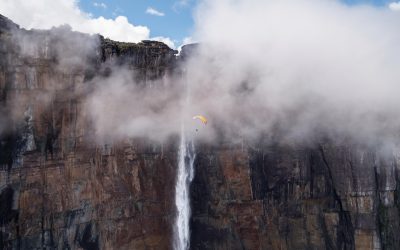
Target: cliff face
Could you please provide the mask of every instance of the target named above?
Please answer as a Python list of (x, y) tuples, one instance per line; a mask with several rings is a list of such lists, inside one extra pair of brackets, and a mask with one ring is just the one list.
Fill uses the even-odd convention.
[(101, 37), (75, 33), (64, 27), (48, 31), (28, 31), (20, 30), (8, 20), (1, 16), (0, 53), (0, 110), (1, 114), (0, 141), (0, 220), (1, 226), (0, 249), (167, 249), (171, 244), (171, 227), (174, 217), (174, 203), (173, 199), (176, 153), (168, 144), (163, 148), (144, 139), (127, 140), (117, 145), (98, 145), (91, 140), (92, 129), (82, 107), (83, 94), (79, 95), (78, 88), (83, 88), (88, 80), (99, 74), (108, 74), (107, 63), (123, 64), (135, 71), (142, 82), (168, 74), (175, 62), (174, 51), (159, 42), (145, 42), (137, 44), (126, 44), (113, 42)]
[(380, 249), (399, 249), (399, 221), (398, 158), (394, 157), (389, 161), (381, 159), (372, 151), (357, 145), (334, 145), (325, 143), (314, 147), (298, 145), (287, 145), (277, 144), (244, 149), (231, 146), (201, 152), (196, 163), (196, 176), (192, 185), (193, 218), (192, 223), (192, 245), (194, 249)]
[[(172, 227), (175, 217), (174, 190), (177, 161), (177, 145), (174, 139), (168, 145), (161, 145), (142, 138), (131, 138), (117, 144), (100, 145), (93, 140), (93, 127), (82, 105), (91, 80), (97, 76), (108, 76), (111, 65), (120, 65), (131, 69), (140, 84), (174, 74), (177, 67), (175, 52), (162, 43), (146, 41), (138, 44), (119, 43), (100, 37), (72, 32), (66, 27), (45, 31), (25, 31), (0, 15), (0, 249), (172, 249)], [(322, 142), (311, 145), (296, 143), (284, 143), (280, 140), (256, 145), (238, 145), (227, 143), (215, 145), (198, 145), (196, 153), (195, 176), (191, 188), (191, 249), (399, 249), (400, 243), (398, 155), (382, 158), (373, 149), (350, 143), (334, 143)]]

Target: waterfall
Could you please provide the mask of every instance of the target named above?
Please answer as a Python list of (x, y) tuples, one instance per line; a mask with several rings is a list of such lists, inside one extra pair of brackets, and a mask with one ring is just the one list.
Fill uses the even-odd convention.
[(182, 126), (181, 137), (179, 149), (178, 162), (178, 170), (176, 186), (175, 202), (177, 210), (177, 215), (175, 223), (175, 227), (174, 250), (184, 250), (189, 249), (190, 245), (190, 230), (189, 226), (191, 209), (190, 208), (190, 184), (193, 179), (194, 175), (194, 166), (193, 168), (195, 157), (194, 146), (193, 141), (186, 141), (186, 137), (185, 132), (183, 124)]
[(186, 250), (190, 248), (190, 227), (189, 225), (191, 212), (190, 205), (190, 184), (194, 176), (194, 169), (195, 153), (194, 144), (192, 139), (187, 140), (187, 134), (185, 130), (185, 119), (183, 118), (187, 116), (186, 108), (187, 109), (190, 103), (190, 93), (189, 86), (185, 84), (186, 95), (185, 96), (183, 106), (181, 128), (180, 142), (178, 156), (178, 167), (176, 184), (175, 203), (177, 211), (177, 215), (174, 226), (174, 250)]

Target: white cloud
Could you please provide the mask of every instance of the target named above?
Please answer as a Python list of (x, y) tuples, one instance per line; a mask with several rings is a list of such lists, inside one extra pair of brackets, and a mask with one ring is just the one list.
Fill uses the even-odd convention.
[(190, 1), (191, 0), (178, 0), (173, 4), (172, 8), (175, 12), (179, 12), (180, 7), (181, 8), (184, 8), (188, 6)]
[(99, 33), (114, 40), (120, 41), (133, 42), (140, 42), (138, 41), (149, 39), (150, 32), (148, 28), (144, 26), (135, 26), (128, 21), (127, 17), (123, 16), (119, 16), (114, 19), (108, 19), (101, 17), (94, 19), (89, 19), (83, 24), (81, 28), (83, 32), (95, 33)]
[(192, 43), (196, 43), (196, 41), (191, 37), (185, 37), (182, 42), (182, 45), (191, 44)]
[(106, 9), (107, 7), (108, 6), (104, 3), (101, 3), (95, 2), (94, 1), (93, 6), (100, 8)]
[(400, 1), (398, 2), (393, 2), (389, 4), (389, 8), (392, 10), (396, 11), (400, 11)]
[(123, 9), (122, 9), (118, 6), (117, 6), (112, 13), (113, 16), (118, 16), (120, 12), (121, 13), (124, 13)]
[(196, 15), (196, 29), (192, 36), (204, 43), (186, 68), (186, 79), (190, 79), (190, 86), (193, 114), (200, 113), (206, 115), (213, 124), (218, 124), (225, 133), (235, 136), (240, 135), (258, 138), (260, 134), (274, 134), (278, 126), (285, 136), (299, 138), (313, 138), (324, 132), (334, 137), (338, 135), (350, 136), (376, 145), (379, 138), (384, 146), (398, 142), (398, 129), (400, 125), (399, 99), (400, 59), (399, 34), (400, 15), (394, 15), (391, 10), (372, 6), (349, 6), (338, 1), (292, 0), (275, 1), (255, 0), (207, 0), (200, 7)]
[(155, 9), (151, 7), (149, 7), (146, 9), (146, 13), (151, 15), (160, 16), (165, 16), (165, 13), (162, 12)]
[[(0, 9), (0, 13), (6, 16), (24, 28), (29, 29), (33, 28), (40, 29), (48, 29), (54, 26), (59, 26), (65, 24), (69, 24), (73, 30), (92, 34), (97, 33), (114, 40), (128, 42), (138, 42), (150, 39), (150, 30), (145, 26), (134, 25), (124, 16), (118, 16), (113, 19), (108, 19), (103, 17), (93, 18), (90, 14), (83, 11), (79, 8), (77, 0), (38, 0), (34, 1), (16, 0), (1, 0)], [(171, 42), (167, 38), (163, 38), (164, 41)], [(97, 3), (101, 6), (101, 3)]]
[(186, 37), (183, 39), (181, 44), (177, 49), (179, 53), (179, 55), (181, 51), (183, 46), (188, 44), (197, 43), (197, 41), (193, 39), (193, 38), (189, 36), (190, 37)]
[(175, 45), (174, 41), (171, 39), (167, 37), (157, 36), (159, 37), (152, 37), (151, 40), (159, 41), (164, 43), (170, 47), (170, 48), (174, 49), (176, 48)]
[(189, 0), (179, 0), (175, 2), (176, 5), (183, 6), (187, 6), (189, 2)]

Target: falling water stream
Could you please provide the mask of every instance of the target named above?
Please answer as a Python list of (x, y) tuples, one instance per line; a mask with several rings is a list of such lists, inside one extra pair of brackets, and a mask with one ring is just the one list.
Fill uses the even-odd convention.
[(186, 141), (186, 137), (184, 129), (184, 126), (182, 126), (181, 138), (179, 147), (178, 170), (176, 186), (176, 191), (175, 200), (177, 211), (177, 215), (175, 225), (175, 236), (174, 249), (179, 250), (184, 250), (189, 249), (190, 243), (190, 232), (189, 225), (191, 209), (190, 208), (190, 198), (189, 194), (190, 184), (194, 176), (194, 171), (193, 166), (195, 158), (194, 147), (192, 141)]
[[(190, 205), (190, 184), (194, 176), (194, 168), (195, 152), (193, 140), (191, 138), (187, 138), (187, 132), (185, 129), (184, 119), (182, 119), (181, 126), (181, 131), (178, 158), (178, 167), (176, 185), (175, 201), (177, 212), (174, 228), (174, 250), (186, 250), (190, 248), (190, 229), (189, 225), (191, 212)], [(189, 104), (189, 89), (186, 84), (186, 96), (183, 108), (183, 116), (184, 118), (187, 114), (186, 110)]]

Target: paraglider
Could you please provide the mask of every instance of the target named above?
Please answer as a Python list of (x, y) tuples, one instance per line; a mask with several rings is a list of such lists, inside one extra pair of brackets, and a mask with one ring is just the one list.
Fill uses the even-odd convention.
[[(205, 125), (206, 125), (208, 121), (204, 116), (200, 115), (197, 115), (193, 117), (193, 121), (194, 120), (198, 119), (199, 120)], [(196, 132), (198, 132), (198, 130), (196, 127)]]
[(194, 121), (195, 119), (199, 119), (204, 125), (206, 125), (208, 121), (204, 116), (200, 115), (197, 115), (193, 117)]

